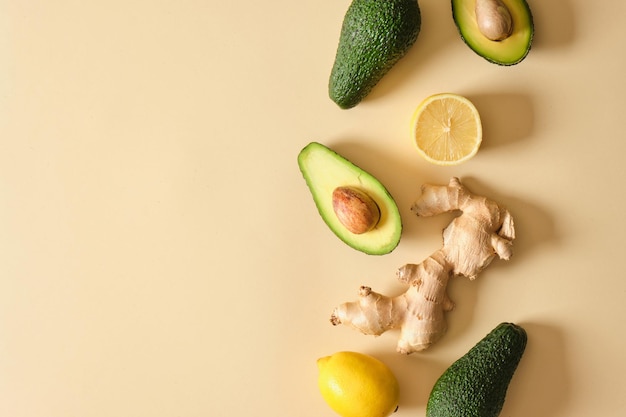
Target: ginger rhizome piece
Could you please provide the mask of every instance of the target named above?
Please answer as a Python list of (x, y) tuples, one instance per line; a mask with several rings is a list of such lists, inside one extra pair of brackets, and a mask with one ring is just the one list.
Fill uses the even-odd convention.
[(461, 214), (453, 219), (443, 232), (443, 247), (419, 264), (406, 264), (397, 271), (398, 280), (409, 285), (406, 292), (395, 297), (389, 297), (372, 291), (370, 287), (361, 286), (357, 301), (344, 303), (335, 308), (331, 316), (332, 325), (344, 324), (355, 328), (367, 335), (379, 335), (390, 329), (400, 329), (400, 336), (397, 345), (397, 352), (408, 354), (426, 349), (442, 337), (447, 328), (445, 313), (453, 309), (455, 304), (448, 298), (446, 289), (449, 279), (454, 276), (464, 276), (472, 280), (497, 257), (508, 261), (512, 254), (512, 242), (515, 237), (514, 222), (509, 212), (492, 200), (472, 193), (454, 176), (447, 186), (426, 184), (422, 186), (422, 194), (410, 209), (418, 216), (425, 217), (458, 210)]

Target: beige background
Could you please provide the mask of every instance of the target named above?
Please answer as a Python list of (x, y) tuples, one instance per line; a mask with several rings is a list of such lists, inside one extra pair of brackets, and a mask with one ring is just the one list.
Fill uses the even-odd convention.
[[(344, 112), (328, 99), (326, 87), (347, 0), (243, 2), (201, 0), (1, 1), (0, 6), (0, 417), (57, 417), (334, 416), (317, 391), (315, 359), (340, 350), (356, 350), (383, 358), (397, 375), (403, 392), (397, 417), (422, 416), (431, 386), (446, 367), (501, 321), (515, 321), (528, 329), (529, 344), (509, 392), (502, 416), (616, 416), (625, 414), (624, 262), (626, 150), (624, 127), (626, 61), (623, 28), (626, 3), (615, 0), (597, 4), (581, 0), (530, 0), (537, 31), (529, 58), (513, 68), (502, 68), (484, 61), (462, 43), (452, 22), (449, 1), (421, 0), (423, 27), (415, 46), (360, 106)], [(449, 314), (449, 333), (430, 351), (405, 357), (395, 353), (396, 332), (373, 339), (327, 322), (334, 305), (354, 298), (361, 283), (393, 296), (404, 290), (393, 274), (402, 264), (419, 262), (441, 245), (440, 231), (451, 218), (417, 219), (408, 211), (423, 182), (445, 183), (452, 175), (460, 176), (471, 189), (504, 203), (514, 215), (518, 234), (513, 261), (497, 261), (476, 280), (454, 279), (448, 289), (458, 308)], [(296, 163), (297, 152), (312, 139), (326, 144), (377, 176), (394, 196), (403, 214), (404, 232), (400, 246), (390, 255), (375, 258), (354, 251), (336, 239), (319, 218)], [(455, 168), (436, 167), (420, 159), (410, 142), (409, 121), (414, 108), (425, 96), (444, 91), (462, 94), (474, 101), (484, 120), (484, 143), (476, 158)]]

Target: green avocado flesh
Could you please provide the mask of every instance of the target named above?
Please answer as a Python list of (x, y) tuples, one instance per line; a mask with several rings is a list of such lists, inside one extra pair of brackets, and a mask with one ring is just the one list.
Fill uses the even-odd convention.
[(421, 25), (420, 9), (416, 0), (353, 0), (344, 17), (335, 59), (329, 81), (329, 97), (342, 109), (352, 108), (365, 98), (388, 71), (407, 53), (418, 37)]
[(530, 51), (534, 30), (533, 20), (530, 8), (525, 0), (501, 0), (510, 12), (513, 22), (513, 33), (507, 38), (500, 41), (491, 41), (481, 33), (476, 22), (475, 6), (476, 0), (452, 0), (452, 7), (453, 19), (464, 42), (475, 52), (490, 62), (506, 66), (514, 65), (522, 61)]
[(427, 405), (426, 417), (497, 417), (500, 413), (504, 404), (507, 389), (525, 350), (527, 339), (526, 331), (520, 326), (510, 323), (501, 323), (464, 355), (451, 365), (436, 382), (431, 392)]
[[(393, 198), (382, 184), (373, 176), (366, 172), (332, 150), (316, 142), (312, 142), (302, 149), (298, 156), (298, 164), (318, 210), (322, 218), (335, 235), (352, 248), (371, 255), (383, 255), (389, 253), (398, 245), (402, 230), (402, 223), (398, 208)], [(341, 186), (347, 186), (354, 187), (366, 193), (377, 205), (380, 211), (380, 219), (375, 227), (371, 230), (361, 234), (355, 234), (349, 231), (339, 220), (333, 208), (332, 195), (334, 189)]]

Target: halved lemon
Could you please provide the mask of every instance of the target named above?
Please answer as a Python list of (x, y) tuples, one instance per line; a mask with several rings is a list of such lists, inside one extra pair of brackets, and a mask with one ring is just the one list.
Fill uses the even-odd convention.
[(477, 153), (482, 141), (482, 126), (479, 113), (473, 103), (465, 97), (451, 93), (442, 93), (429, 96), (419, 104), (412, 117), (413, 134), (418, 152), (428, 161), (438, 165), (454, 165), (459, 164), (471, 158)]

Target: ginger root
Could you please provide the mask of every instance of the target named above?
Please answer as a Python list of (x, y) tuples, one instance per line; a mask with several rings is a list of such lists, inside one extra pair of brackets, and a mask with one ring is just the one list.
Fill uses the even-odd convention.
[(422, 186), (422, 194), (410, 209), (418, 216), (430, 216), (457, 210), (461, 212), (443, 231), (443, 247), (419, 264), (406, 264), (397, 271), (398, 280), (409, 285), (406, 292), (395, 297), (389, 297), (372, 291), (370, 287), (361, 286), (358, 301), (344, 303), (335, 308), (331, 316), (332, 325), (344, 324), (353, 327), (367, 335), (379, 335), (390, 329), (400, 329), (400, 335), (397, 345), (397, 352), (408, 354), (426, 349), (442, 337), (447, 329), (445, 313), (453, 309), (455, 304), (448, 298), (446, 290), (449, 279), (454, 276), (464, 276), (472, 280), (496, 257), (507, 260), (512, 256), (512, 242), (515, 237), (514, 223), (510, 213), (495, 202), (472, 193), (454, 176), (447, 186), (426, 184)]

